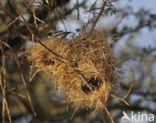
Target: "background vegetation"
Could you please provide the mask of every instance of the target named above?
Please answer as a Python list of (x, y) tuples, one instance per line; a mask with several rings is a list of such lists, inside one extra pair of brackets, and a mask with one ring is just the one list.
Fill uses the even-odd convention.
[(71, 104), (65, 103), (65, 95), (59, 93), (55, 89), (55, 85), (47, 73), (41, 72), (37, 73), (36, 71), (31, 69), (30, 65), (25, 57), (25, 50), (35, 41), (47, 35), (50, 29), (67, 31), (71, 31), (73, 33), (67, 38), (72, 38), (73, 35), (77, 35), (84, 29), (95, 31), (93, 29), (102, 30), (107, 30), (108, 42), (112, 48), (113, 54), (117, 60), (118, 68), (117, 68), (120, 73), (121, 79), (120, 87), (116, 87), (117, 92), (116, 93), (119, 97), (123, 97), (126, 94), (130, 84), (133, 79), (133, 73), (135, 77), (135, 83), (127, 100), (130, 105), (129, 107), (115, 99), (110, 99), (110, 104), (108, 108), (115, 121), (116, 122), (120, 122), (122, 115), (122, 111), (132, 111), (156, 114), (156, 53), (156, 11), (152, 5), (156, 4), (156, 2), (151, 0), (142, 2), (142, 0), (105, 0), (107, 1), (99, 0), (22, 0), (0, 0), (0, 72), (1, 70), (0, 79), (0, 101), (1, 105), (0, 116), (0, 122), (7, 122), (11, 121), (15, 123), (27, 122), (34, 123), (81, 123), (99, 123), (104, 122), (109, 123), (110, 120), (105, 111), (98, 113), (94, 112), (91, 110), (80, 110), (74, 114), (73, 118), (71, 118), (74, 111), (75, 110), (67, 106)]

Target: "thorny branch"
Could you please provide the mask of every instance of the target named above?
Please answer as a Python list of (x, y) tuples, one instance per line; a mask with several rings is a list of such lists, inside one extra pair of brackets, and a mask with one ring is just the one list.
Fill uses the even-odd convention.
[(103, 0), (103, 4), (101, 9), (99, 13), (94, 22), (90, 32), (91, 32), (91, 34), (94, 29), (96, 25), (102, 14), (107, 2), (107, 0)]
[(8, 106), (8, 104), (6, 98), (6, 83), (7, 85), (6, 81), (7, 83), (6, 78), (6, 74), (7, 76), (6, 69), (6, 65), (5, 67), (6, 63), (6, 56), (5, 56), (2, 44), (2, 42), (0, 42), (0, 48), (2, 53), (2, 57), (1, 60), (2, 66), (0, 70), (1, 71), (0, 78), (0, 83), (2, 94), (2, 123), (5, 123), (5, 113), (7, 112), (9, 120), (10, 123), (12, 123), (12, 122), (9, 109)]
[(9, 49), (14, 57), (14, 61), (15, 60), (19, 70), (20, 70), (21, 78), (22, 81), (25, 87), (26, 91), (26, 95), (32, 110), (35, 117), (37, 115), (33, 106), (30, 94), (30, 92), (29, 92), (27, 83), (22, 70), (20, 60), (19, 62), (18, 58), (10, 46), (6, 43), (2, 41), (2, 44), (9, 48)]

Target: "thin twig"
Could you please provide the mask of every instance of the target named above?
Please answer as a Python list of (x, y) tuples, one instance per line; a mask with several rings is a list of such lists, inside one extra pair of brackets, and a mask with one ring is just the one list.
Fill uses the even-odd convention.
[(104, 106), (104, 108), (110, 119), (112, 123), (114, 123), (114, 121), (111, 115), (106, 106)]
[(110, 94), (110, 96), (119, 100), (123, 102), (128, 106), (129, 106), (129, 103), (124, 99), (112, 94)]
[(6, 102), (6, 97), (5, 100), (6, 107), (8, 118), (10, 123), (12, 123), (10, 112), (7, 101)]
[(37, 20), (42, 23), (45, 24), (45, 22), (37, 17), (35, 15), (36, 20)]
[[(1, 67), (0, 86), (1, 86), (2, 96), (3, 97), (3, 100), (2, 100), (2, 123), (4, 123), (5, 122), (5, 101), (4, 100), (5, 100), (5, 84), (4, 83), (5, 80), (2, 79), (4, 78), (4, 69), (3, 68), (5, 68), (5, 66), (4, 66), (5, 64), (4, 64), (5, 56), (3, 51), (2, 44), (0, 45), (0, 48), (2, 53), (1, 63), (2, 63), (2, 67)], [(1, 42), (0, 42), (1, 43)]]
[(42, 70), (38, 69), (31, 75), (30, 73), (29, 82), (32, 82), (33, 79), (36, 75), (38, 73)]
[(22, 13), (17, 17), (13, 20), (13, 21), (9, 23), (7, 27), (9, 28), (13, 23), (14, 23), (21, 17)]
[(37, 27), (37, 25), (36, 16), (34, 8), (32, 7), (33, 16), (34, 20), (34, 24), (37, 30), (38, 25)]
[(20, 97), (24, 99), (27, 99), (27, 97), (19, 93), (12, 91), (11, 92), (11, 93)]
[(6, 93), (9, 93), (15, 90), (17, 88), (12, 88), (8, 90), (6, 90)]
[(132, 88), (134, 84), (135, 80), (134, 71), (133, 72), (131, 68), (132, 74), (132, 79), (133, 79), (130, 85), (129, 89), (127, 93), (123, 98), (124, 99), (126, 99), (129, 95), (132, 90)]
[(18, 68), (20, 71), (21, 78), (23, 83), (26, 90), (26, 95), (31, 108), (33, 112), (34, 116), (37, 116), (37, 114), (32, 104), (32, 102), (28, 88), (27, 83), (22, 70), (21, 71), (21, 66), (19, 61), (16, 55), (13, 50), (7, 43), (2, 41), (3, 44), (10, 49), (11, 52), (15, 59), (16, 65), (17, 63)]
[[(66, 61), (63, 56), (61, 56), (55, 52), (47, 47), (45, 44), (43, 44), (42, 42), (37, 39), (34, 40), (37, 42), (41, 45), (46, 49), (51, 52), (51, 53), (58, 57), (61, 58), (61, 59), (55, 58), (57, 60), (63, 63), (66, 63)], [(61, 59), (63, 59), (62, 61)]]
[(49, 4), (49, 1), (47, 0), (44, 1), (48, 4)]
[(74, 116), (77, 111), (77, 107), (72, 114), (70, 118), (70, 120), (72, 120)]
[[(29, 25), (23, 16), (22, 14), (21, 16), (22, 18), (24, 22), (23, 22), (27, 28), (30, 33), (31, 33), (32, 37), (32, 42), (34, 42), (35, 41), (34, 36), (34, 34), (32, 30), (31, 30)], [(52, 53), (57, 56), (63, 58), (63, 57), (59, 55), (50, 49), (48, 47), (38, 40), (36, 41), (38, 42)], [(13, 0), (11, 0), (12, 3), (16, 9), (19, 15), (20, 14), (21, 14), (20, 10), (19, 10)], [(59, 59), (55, 59), (58, 60), (61, 62), (65, 62)]]
[(76, 5), (77, 3), (76, 9), (77, 7), (77, 20), (79, 20), (80, 13), (79, 10), (79, 4), (78, 0), (75, 2), (77, 2)]
[[(34, 34), (32, 30), (31, 30), (29, 25), (23, 16), (22, 14), (21, 17), (23, 20), (24, 21), (20, 21), (23, 23), (24, 23), (24, 24), (28, 30), (33, 36)], [(19, 15), (22, 13), (18, 8), (16, 5), (16, 3), (12, 0), (10, 0), (13, 5), (17, 11)]]
[(34, 24), (37, 30), (38, 24), (37, 26), (37, 21), (38, 21), (44, 24), (45, 22), (40, 19), (36, 16), (34, 8), (32, 7), (33, 16), (34, 20)]
[(96, 25), (102, 14), (107, 2), (107, 0), (103, 0), (103, 5), (99, 13), (94, 22), (90, 32), (92, 33)]
[(3, 8), (4, 8), (4, 1), (2, 0), (0, 0), (0, 3)]
[(6, 57), (4, 53), (2, 42), (0, 40), (0, 48), (2, 55), (1, 63), (2, 63), (1, 71), (0, 78), (0, 83), (2, 94), (2, 99), (3, 97), (2, 102), (2, 123), (5, 123), (5, 113), (7, 110), (7, 115), (10, 123), (12, 123), (12, 122), (9, 109), (8, 106), (6, 98), (6, 81), (7, 83), (6, 78), (6, 65), (5, 67), (6, 63)]

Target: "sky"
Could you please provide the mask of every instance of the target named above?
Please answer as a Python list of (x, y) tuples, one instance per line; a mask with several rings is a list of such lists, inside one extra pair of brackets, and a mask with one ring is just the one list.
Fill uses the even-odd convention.
[[(77, 20), (77, 10), (73, 11), (74, 12), (62, 21), (64, 21), (64, 25), (61, 21), (57, 24), (57, 29), (60, 30), (75, 32), (77, 31), (75, 30), (80, 28), (86, 23), (93, 18), (93, 15), (82, 8), (79, 8), (80, 14), (80, 20)], [(120, 0), (114, 4), (117, 9), (120, 9), (126, 11), (131, 11), (135, 13), (137, 13), (140, 9), (149, 10), (152, 14), (156, 14), (156, 9), (155, 4), (156, 6), (156, 0)], [(136, 38), (136, 41), (133, 43), (138, 47), (156, 47), (156, 43), (154, 42), (156, 39), (156, 29), (151, 30), (145, 27), (140, 30), (139, 33), (135, 38)], [(108, 30), (110, 29), (118, 23), (121, 19), (120, 15), (116, 14), (117, 15), (105, 15), (105, 16), (100, 18), (99, 22), (97, 24), (96, 28), (99, 29), (103, 29), (103, 28)], [(137, 17), (131, 14), (132, 15), (130, 15), (123, 19), (119, 25), (117, 25), (118, 29), (118, 31), (122, 31), (122, 30), (125, 26), (132, 29), (136, 27), (139, 23), (139, 21)], [(72, 0), (68, 6), (70, 8), (74, 7), (75, 3), (76, 5), (76, 0)], [(85, 4), (88, 6), (88, 10), (92, 4), (93, 4), (95, 0), (90, 0)], [(122, 38), (119, 45), (124, 45), (125, 40), (128, 35), (127, 36)], [(98, 0), (96, 7), (100, 7), (102, 2), (102, 0)], [(133, 8), (130, 10), (126, 9), (129, 7)], [(83, 2), (83, 0), (79, 0), (79, 3)], [(65, 28), (64, 26), (65, 24)]]

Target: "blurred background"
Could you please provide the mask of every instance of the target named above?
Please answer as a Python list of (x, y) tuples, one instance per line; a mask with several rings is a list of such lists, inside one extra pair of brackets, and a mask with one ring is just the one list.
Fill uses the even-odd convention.
[[(129, 107), (123, 103), (115, 99), (111, 99), (109, 103), (108, 109), (114, 119), (115, 123), (126, 123), (121, 120), (124, 110), (128, 115), (133, 111), (137, 114), (143, 113), (156, 115), (156, 6), (156, 0), (107, 0), (105, 5), (103, 0), (24, 0), (0, 0), (0, 69), (1, 73), (0, 80), (0, 102), (1, 106), (0, 115), (0, 122), (27, 123), (109, 123), (111, 122), (105, 111), (99, 113), (92, 110), (80, 110), (73, 115), (74, 109), (70, 107), (69, 103), (65, 101), (66, 97), (65, 95), (58, 92), (52, 79), (46, 72), (41, 72), (31, 68), (31, 64), (27, 62), (24, 54), (27, 48), (31, 46), (36, 37), (40, 37), (47, 36), (49, 30), (53, 29), (59, 32), (59, 30), (73, 32), (66, 38), (72, 38), (72, 37), (80, 34), (84, 29), (89, 30), (93, 28), (97, 30), (105, 30), (107, 33), (108, 42), (112, 49), (113, 54), (118, 64), (117, 68), (121, 79), (121, 83), (116, 89), (115, 94), (120, 97), (124, 97), (128, 90), (131, 82), (135, 80), (132, 91), (126, 100), (127, 100), (130, 105)], [(148, 121), (141, 121), (141, 123), (148, 123)]]

